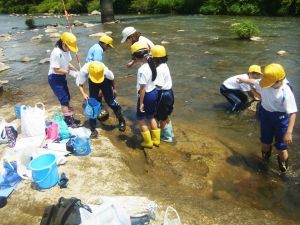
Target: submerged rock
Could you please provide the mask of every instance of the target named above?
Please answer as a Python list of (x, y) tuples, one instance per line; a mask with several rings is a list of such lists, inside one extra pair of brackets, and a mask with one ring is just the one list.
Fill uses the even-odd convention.
[(45, 35), (40, 34), (36, 36), (34, 36), (30, 39), (32, 40), (39, 40)]
[(282, 55), (287, 55), (287, 52), (283, 50), (281, 50), (277, 52), (277, 55), (284, 56)]
[(55, 28), (47, 28), (45, 31), (45, 33), (54, 33), (59, 31)]
[(106, 33), (100, 32), (98, 33), (97, 33), (89, 35), (89, 37), (101, 37), (106, 35)]
[(5, 64), (1, 62), (0, 63), (0, 72), (1, 72), (10, 68), (10, 67)]
[(76, 20), (73, 22), (74, 26), (82, 26), (83, 24), (84, 23), (78, 20)]
[(93, 27), (97, 25), (96, 24), (84, 23), (84, 27), (87, 28)]
[(0, 34), (0, 42), (7, 42), (12, 40), (12, 35), (8, 34)]
[(41, 64), (49, 63), (50, 62), (50, 58), (45, 58), (41, 60), (38, 62)]
[(254, 36), (249, 39), (252, 41), (265, 41), (260, 37)]
[(49, 36), (51, 38), (60, 38), (61, 34), (57, 33), (50, 33)]
[(27, 56), (23, 57), (19, 60), (22, 62), (26, 62), (25, 63), (35, 60), (35, 58), (31, 58)]

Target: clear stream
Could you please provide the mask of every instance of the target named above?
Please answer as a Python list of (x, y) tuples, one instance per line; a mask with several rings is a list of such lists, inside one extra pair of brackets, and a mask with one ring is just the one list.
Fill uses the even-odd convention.
[[(253, 112), (244, 112), (237, 115), (231, 115), (226, 112), (227, 102), (219, 93), (219, 85), (229, 76), (246, 72), (249, 65), (254, 64), (265, 65), (274, 62), (281, 63), (286, 69), (288, 79), (294, 88), (294, 93), (300, 109), (300, 41), (300, 18), (277, 18), (257, 17), (251, 18), (259, 27), (263, 41), (255, 42), (238, 40), (229, 31), (230, 24), (235, 23), (246, 18), (223, 16), (147, 16), (140, 17), (118, 16), (122, 23), (101, 25), (97, 17), (77, 16), (71, 19), (91, 23), (98, 23), (92, 28), (76, 27), (72, 29), (78, 38), (79, 52), (82, 65), (87, 54), (87, 49), (98, 40), (87, 35), (111, 30), (115, 48), (106, 53), (105, 62), (114, 73), (117, 78), (119, 96), (129, 110), (125, 111), (125, 117), (134, 119), (135, 101), (135, 78), (133, 74), (137, 68), (129, 69), (125, 66), (130, 57), (129, 46), (125, 44), (120, 44), (122, 29), (126, 26), (134, 26), (155, 43), (165, 43), (169, 57), (169, 66), (172, 72), (176, 102), (173, 118), (178, 123), (183, 123), (192, 129), (212, 136), (222, 143), (230, 143), (238, 148), (232, 149), (232, 156), (226, 162), (230, 168), (220, 172), (219, 176), (214, 181), (214, 190), (224, 190), (233, 195), (239, 205), (274, 212), (283, 222), (286, 218), (291, 224), (300, 224), (300, 127), (298, 118), (294, 132), (294, 141), (289, 150), (291, 164), (288, 178), (284, 179), (277, 174), (277, 162), (273, 156), (269, 174), (261, 173), (256, 158), (260, 156), (259, 125)], [(0, 99), (0, 106), (13, 105), (22, 102), (26, 103), (27, 99), (39, 99), (46, 103), (56, 104), (56, 100), (48, 86), (47, 80), (48, 64), (38, 64), (39, 60), (50, 56), (47, 50), (52, 50), (56, 40), (50, 40), (45, 34), (41, 41), (31, 41), (31, 37), (44, 33), (43, 26), (56, 23), (65, 26), (65, 18), (39, 18), (34, 20), (40, 29), (35, 32), (27, 30), (24, 22), (25, 17), (0, 15), (0, 34), (11, 32), (15, 40), (0, 43), (0, 47), (4, 48), (7, 63), (12, 68), (0, 74), (0, 80), (9, 80), (9, 84)], [(240, 178), (240, 170), (249, 172), (252, 177), (249, 184), (245, 182), (245, 186), (236, 187), (233, 182)], [(208, 208), (217, 210), (209, 212), (216, 215), (222, 214), (222, 208), (207, 200), (199, 209)], [(70, 81), (71, 94), (74, 100), (81, 101), (81, 97), (74, 84)], [(251, 224), (282, 224), (271, 217), (268, 221), (253, 220)], [(28, 63), (22, 63), (18, 60), (25, 56), (32, 57), (37, 59)], [(288, 55), (280, 56), (275, 53), (280, 50), (288, 51)], [(224, 221), (220, 219), (219, 224), (228, 224), (230, 219)], [(240, 215), (240, 224), (243, 224), (243, 215)], [(73, 64), (77, 66), (76, 59)]]

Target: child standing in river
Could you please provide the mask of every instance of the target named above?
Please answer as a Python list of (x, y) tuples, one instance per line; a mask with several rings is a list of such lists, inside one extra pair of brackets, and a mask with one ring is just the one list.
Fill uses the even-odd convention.
[[(135, 42), (131, 47), (132, 58), (138, 62), (141, 62), (141, 65), (137, 73), (137, 93), (138, 97), (137, 102), (137, 110), (136, 115), (139, 125), (140, 131), (144, 140), (141, 144), (142, 147), (147, 148), (152, 148), (154, 144), (155, 146), (159, 146), (160, 142), (160, 130), (154, 117), (156, 112), (158, 96), (158, 90), (157, 90), (154, 82), (156, 78), (157, 74), (156, 67), (153, 60), (149, 54), (149, 48), (144, 44), (139, 42)], [(147, 124), (149, 121), (150, 131)]]
[(58, 99), (61, 105), (61, 109), (64, 119), (68, 126), (75, 127), (81, 122), (78, 120), (74, 119), (73, 114), (73, 109), (70, 105), (70, 101), (71, 97), (68, 88), (66, 76), (77, 70), (70, 62), (72, 59), (70, 52), (78, 53), (77, 41), (76, 36), (69, 32), (63, 32), (59, 40), (57, 41), (56, 46), (51, 53), (50, 58), (50, 65), (48, 75), (48, 82), (51, 88)]
[(251, 79), (238, 79), (238, 83), (244, 83), (253, 84), (257, 90), (261, 93), (261, 102), (260, 121), (261, 141), (262, 145), (261, 149), (262, 153), (262, 158), (266, 161), (268, 161), (272, 152), (272, 148), (273, 138), (275, 138), (275, 146), (278, 151), (277, 159), (280, 171), (284, 174), (288, 168), (288, 144), (292, 144), (292, 134), (296, 119), (297, 107), (294, 95), (286, 79), (286, 74), (282, 65), (273, 63), (265, 67), (262, 79), (260, 81)]

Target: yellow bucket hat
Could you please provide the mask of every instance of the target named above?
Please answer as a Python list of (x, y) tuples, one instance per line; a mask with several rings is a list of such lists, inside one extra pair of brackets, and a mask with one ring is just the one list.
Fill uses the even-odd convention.
[(104, 64), (100, 62), (96, 61), (94, 61), (90, 63), (88, 69), (89, 73), (89, 77), (92, 82), (95, 83), (99, 84), (103, 82), (105, 77), (104, 76)]

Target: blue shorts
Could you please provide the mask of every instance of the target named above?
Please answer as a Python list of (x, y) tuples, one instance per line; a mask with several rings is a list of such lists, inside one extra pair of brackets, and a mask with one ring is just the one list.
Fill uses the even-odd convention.
[(261, 142), (264, 144), (271, 144), (273, 143), (273, 139), (275, 136), (275, 146), (277, 150), (286, 150), (288, 146), (284, 141), (284, 136), (287, 130), (289, 121), (289, 116), (290, 115), (285, 112), (270, 112), (266, 110), (261, 106), (260, 114), (260, 118)]
[(150, 119), (154, 118), (154, 116), (156, 112), (157, 107), (158, 91), (159, 90), (155, 89), (150, 92), (146, 92), (144, 98), (144, 111), (146, 112), (141, 112), (139, 107), (140, 105), (140, 98), (138, 97), (137, 103), (137, 107), (136, 116), (137, 120)]
[(169, 90), (159, 90), (158, 105), (157, 111), (155, 117), (158, 121), (163, 121), (167, 119), (170, 114), (171, 116), (172, 110), (173, 112), (174, 99), (173, 90), (171, 89)]
[(69, 91), (67, 84), (66, 75), (51, 74), (49, 75), (48, 76), (48, 82), (54, 93), (62, 106), (69, 106), (70, 99), (71, 99)]

